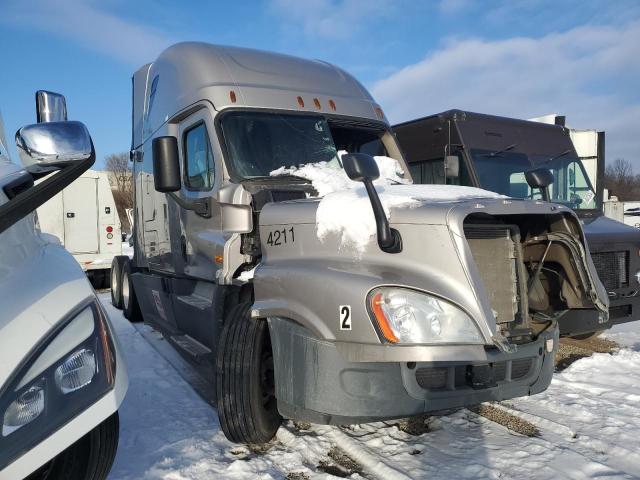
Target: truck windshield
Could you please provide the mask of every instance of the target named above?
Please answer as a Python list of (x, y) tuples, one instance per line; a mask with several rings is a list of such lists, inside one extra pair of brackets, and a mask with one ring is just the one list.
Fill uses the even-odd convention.
[(310, 163), (327, 162), (337, 168), (342, 168), (337, 154), (338, 150), (353, 152), (361, 151), (374, 155), (387, 155), (381, 140), (384, 130), (330, 122), (324, 117), (317, 115), (282, 114), (267, 112), (232, 112), (222, 116), (221, 125), (231, 170), (244, 179), (270, 176), (270, 173), (282, 167), (286, 168)]
[(516, 198), (542, 199), (542, 195), (539, 189), (531, 189), (526, 181), (524, 172), (537, 167), (549, 168), (554, 176), (554, 182), (550, 186), (549, 191), (552, 202), (563, 204), (575, 209), (597, 209), (596, 195), (580, 160), (573, 156), (567, 155), (561, 156), (549, 161), (550, 156), (530, 155), (518, 152), (504, 152), (493, 156), (489, 150), (471, 149), (471, 154), (475, 170), (482, 188), (493, 191)]

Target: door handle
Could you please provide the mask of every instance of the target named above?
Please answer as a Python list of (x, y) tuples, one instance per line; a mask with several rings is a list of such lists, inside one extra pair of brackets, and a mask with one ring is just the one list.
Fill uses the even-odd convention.
[(66, 215), (67, 218), (73, 218), (75, 217), (75, 213), (73, 212), (67, 212)]

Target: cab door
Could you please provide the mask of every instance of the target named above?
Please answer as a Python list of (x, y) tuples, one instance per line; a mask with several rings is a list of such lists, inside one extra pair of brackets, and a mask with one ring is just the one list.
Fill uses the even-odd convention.
[(182, 258), (174, 264), (182, 264), (184, 269), (181, 273), (188, 277), (215, 282), (217, 269), (221, 266), (215, 261), (216, 256), (222, 256), (225, 240), (222, 230), (221, 211), (215, 196), (222, 183), (222, 164), (213, 135), (215, 131), (211, 114), (207, 108), (203, 108), (183, 120), (179, 125), (179, 142), (182, 178), (182, 188), (178, 194), (186, 201), (205, 199), (210, 202), (210, 215), (206, 216), (180, 207), (180, 246), (178, 253)]

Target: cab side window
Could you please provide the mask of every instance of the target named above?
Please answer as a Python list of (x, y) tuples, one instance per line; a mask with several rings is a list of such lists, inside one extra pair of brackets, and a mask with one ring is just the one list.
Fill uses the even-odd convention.
[(185, 132), (183, 140), (184, 144), (185, 177), (185, 184), (188, 189), (193, 190), (208, 190), (212, 188), (214, 181), (214, 159), (206, 127), (204, 123), (200, 123)]

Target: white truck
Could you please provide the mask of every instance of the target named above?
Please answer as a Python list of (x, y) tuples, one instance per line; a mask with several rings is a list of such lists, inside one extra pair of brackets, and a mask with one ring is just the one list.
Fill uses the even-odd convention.
[(83, 123), (66, 121), (64, 96), (41, 91), (37, 94), (40, 123), (23, 127), (15, 134), (18, 151), (25, 169), (10, 162), (0, 118), (0, 470), (0, 480), (31, 479), (69, 479), (104, 480), (109, 473), (118, 445), (119, 423), (118, 411), (126, 391), (128, 383), (125, 365), (106, 313), (77, 263), (59, 243), (36, 229), (34, 210), (72, 182), (94, 163), (95, 155), (91, 138)]
[(109, 272), (113, 257), (122, 254), (121, 225), (109, 181), (107, 172), (88, 170), (61, 192), (37, 209), (37, 217), (41, 231), (57, 236), (62, 244), (74, 257), (85, 271), (95, 288), (102, 288), (108, 286)]

